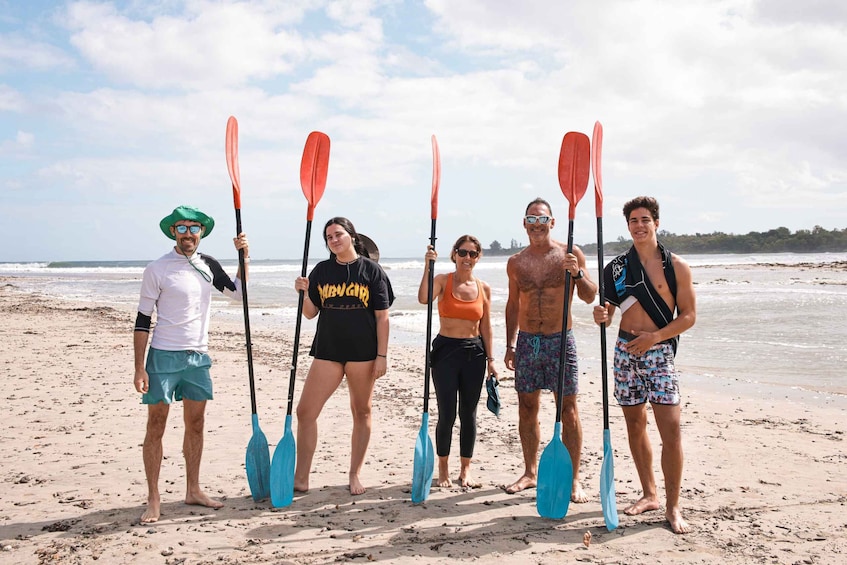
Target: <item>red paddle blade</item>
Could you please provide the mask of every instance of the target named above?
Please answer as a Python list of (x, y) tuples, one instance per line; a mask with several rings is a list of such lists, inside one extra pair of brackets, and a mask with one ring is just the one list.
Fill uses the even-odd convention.
[(226, 153), (227, 165), (232, 184), (234, 204), (235, 209), (241, 209), (240, 196), (240, 174), (238, 162), (238, 125), (235, 116), (230, 116), (227, 122), (226, 137)]
[(302, 190), (308, 202), (307, 221), (313, 220), (314, 209), (324, 193), (327, 177), (330, 146), (330, 139), (325, 133), (314, 131), (309, 134), (305, 146), (301, 162), (300, 177)]
[(435, 220), (437, 217), (438, 197), (438, 193), (440, 185), (441, 169), (440, 154), (436, 136), (432, 135), (431, 139), (432, 143), (433, 159), (432, 187), (431, 198), (431, 219)]
[(603, 201), (602, 182), (601, 165), (602, 149), (603, 129), (600, 122), (596, 121), (594, 127), (592, 138), (591, 151), (591, 165), (594, 178), (595, 196), (595, 205), (596, 217), (600, 219), (603, 215)]
[(576, 206), (586, 192), (590, 174), (590, 141), (586, 135), (578, 132), (568, 132), (564, 137), (561, 149), (558, 169), (560, 188), (570, 204), (569, 213), (569, 219), (573, 220), (575, 216)]

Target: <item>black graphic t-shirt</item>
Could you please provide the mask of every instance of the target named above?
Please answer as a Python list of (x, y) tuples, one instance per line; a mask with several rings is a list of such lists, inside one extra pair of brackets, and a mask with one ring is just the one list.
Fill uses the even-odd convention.
[(317, 358), (342, 361), (367, 361), (375, 358), (377, 351), (375, 310), (387, 310), (394, 301), (393, 289), (387, 276), (378, 263), (361, 256), (353, 263), (344, 265), (333, 259), (319, 262), (309, 275), (309, 298), (319, 310), (316, 333), (310, 353)]

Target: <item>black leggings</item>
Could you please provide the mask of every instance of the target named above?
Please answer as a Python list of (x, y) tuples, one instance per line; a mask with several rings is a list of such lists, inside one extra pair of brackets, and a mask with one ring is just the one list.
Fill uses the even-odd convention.
[(438, 420), (436, 428), (436, 450), (439, 458), (450, 454), (453, 427), (457, 413), (457, 395), (458, 397), (458, 413), (460, 421), (460, 457), (472, 458), (476, 436), (476, 412), (480, 397), (487, 363), (485, 350), (480, 337), (463, 339), (449, 338), (437, 335), (432, 343), (431, 363), (432, 377), (435, 387), (438, 410)]

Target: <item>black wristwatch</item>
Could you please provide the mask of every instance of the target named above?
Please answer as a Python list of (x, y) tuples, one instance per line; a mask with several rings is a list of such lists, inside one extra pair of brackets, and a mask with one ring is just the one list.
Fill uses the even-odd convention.
[(577, 275), (573, 276), (572, 278), (575, 280), (579, 280), (583, 278), (584, 276), (584, 271), (581, 269), (579, 269)]

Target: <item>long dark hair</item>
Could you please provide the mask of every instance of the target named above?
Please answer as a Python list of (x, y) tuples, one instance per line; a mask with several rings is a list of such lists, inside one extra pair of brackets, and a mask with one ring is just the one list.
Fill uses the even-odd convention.
[[(333, 217), (325, 224), (322, 235), (328, 250), (329, 250), (326, 233), (327, 228), (331, 225), (338, 225), (344, 229), (350, 236), (353, 243), (354, 249), (358, 255), (370, 258), (370, 256), (364, 245), (361, 238), (350, 220), (343, 217)], [(336, 256), (330, 249), (330, 259), (334, 259)]]

